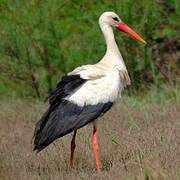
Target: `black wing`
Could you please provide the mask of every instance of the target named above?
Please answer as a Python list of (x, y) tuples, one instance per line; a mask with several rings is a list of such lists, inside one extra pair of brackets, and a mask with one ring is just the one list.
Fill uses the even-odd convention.
[(34, 133), (35, 141), (38, 141), (35, 139), (38, 139), (39, 135), (45, 126), (49, 118), (49, 117), (61, 103), (63, 98), (71, 94), (72, 93), (84, 84), (87, 80), (81, 78), (80, 75), (71, 75), (67, 76), (64, 76), (60, 82), (57, 85), (56, 89), (50, 93), (48, 97), (50, 106), (49, 107), (49, 108), (44, 114), (41, 119), (37, 122)]
[(48, 97), (50, 105), (53, 106), (57, 104), (57, 103), (59, 104), (63, 97), (65, 97), (73, 93), (78, 88), (88, 80), (86, 80), (81, 78), (80, 75), (68, 75), (70, 76), (66, 76), (62, 77), (62, 79), (57, 85), (56, 89), (50, 93), (49, 97)]
[(112, 102), (104, 103), (100, 103), (96, 105), (89, 105), (81, 107), (66, 100), (62, 100), (60, 104), (53, 110), (51, 111), (52, 110), (47, 111), (43, 117), (43, 120), (47, 118), (46, 123), (36, 126), (40, 126), (38, 128), (40, 127), (37, 132), (35, 136), (34, 145), (34, 149), (38, 152), (42, 150), (51, 143), (58, 138), (59, 138), (69, 133), (82, 127), (96, 119), (101, 115), (110, 109), (113, 103)]

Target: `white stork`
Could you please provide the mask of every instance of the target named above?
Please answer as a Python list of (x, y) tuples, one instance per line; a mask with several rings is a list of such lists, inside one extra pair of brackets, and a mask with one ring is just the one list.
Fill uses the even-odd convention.
[(105, 55), (97, 64), (91, 65), (85, 65), (78, 67), (64, 76), (60, 82), (58, 83), (56, 88), (49, 97), (49, 107), (40, 120), (37, 122), (34, 134), (34, 150), (38, 152), (42, 150), (55, 140), (74, 131), (74, 133), (71, 142), (71, 148), (70, 165), (73, 166), (73, 161), (75, 146), (75, 139), (78, 128), (79, 129), (91, 122), (93, 123), (93, 128), (92, 145), (95, 157), (96, 168), (99, 172), (100, 166), (98, 154), (97, 132), (96, 119), (101, 115), (108, 111), (112, 106), (115, 100), (121, 95), (121, 91), (128, 85), (130, 85), (130, 79), (122, 57), (115, 40), (112, 27), (115, 27), (120, 30), (127, 33), (136, 39), (144, 43), (146, 43), (140, 36), (124, 23), (121, 20), (118, 15), (113, 12), (104, 12), (99, 19), (99, 24), (104, 36), (107, 47)]

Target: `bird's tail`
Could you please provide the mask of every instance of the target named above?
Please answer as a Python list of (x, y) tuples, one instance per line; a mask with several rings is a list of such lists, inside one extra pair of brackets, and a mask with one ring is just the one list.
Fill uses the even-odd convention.
[(40, 140), (42, 136), (42, 132), (45, 125), (47, 121), (50, 114), (49, 108), (44, 114), (40, 120), (36, 123), (34, 133), (32, 138), (32, 142), (34, 143), (33, 151), (35, 151), (37, 153), (43, 150), (46, 146), (42, 146), (40, 143)]

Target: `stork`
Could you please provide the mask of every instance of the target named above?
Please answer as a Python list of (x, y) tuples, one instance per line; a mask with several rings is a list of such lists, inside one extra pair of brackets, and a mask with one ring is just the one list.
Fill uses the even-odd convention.
[(92, 122), (93, 124), (92, 146), (95, 158), (95, 162), (97, 171), (100, 171), (100, 165), (98, 152), (97, 131), (97, 118), (107, 112), (112, 106), (116, 99), (120, 96), (123, 89), (128, 85), (130, 85), (130, 79), (122, 57), (115, 40), (112, 27), (115, 27), (120, 30), (127, 33), (136, 39), (144, 43), (146, 43), (140, 36), (124, 23), (123, 23), (118, 15), (113, 12), (104, 12), (99, 19), (99, 24), (105, 39), (107, 48), (104, 57), (96, 64), (83, 65), (74, 69), (73, 71), (64, 76), (58, 84), (56, 88), (49, 96), (49, 107), (38, 122), (37, 122), (34, 133), (34, 151), (39, 152), (49, 145), (55, 140), (68, 134), (74, 132), (72, 137), (71, 144), (70, 165), (73, 166), (74, 152), (76, 146), (75, 141), (77, 130)]

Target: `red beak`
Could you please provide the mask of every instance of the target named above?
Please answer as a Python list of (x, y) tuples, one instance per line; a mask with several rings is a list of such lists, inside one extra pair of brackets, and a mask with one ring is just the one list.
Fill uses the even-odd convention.
[(146, 41), (138, 34), (134, 31), (127, 25), (126, 24), (121, 22), (122, 23), (118, 23), (116, 27), (120, 30), (130, 35), (134, 38), (146, 44)]

